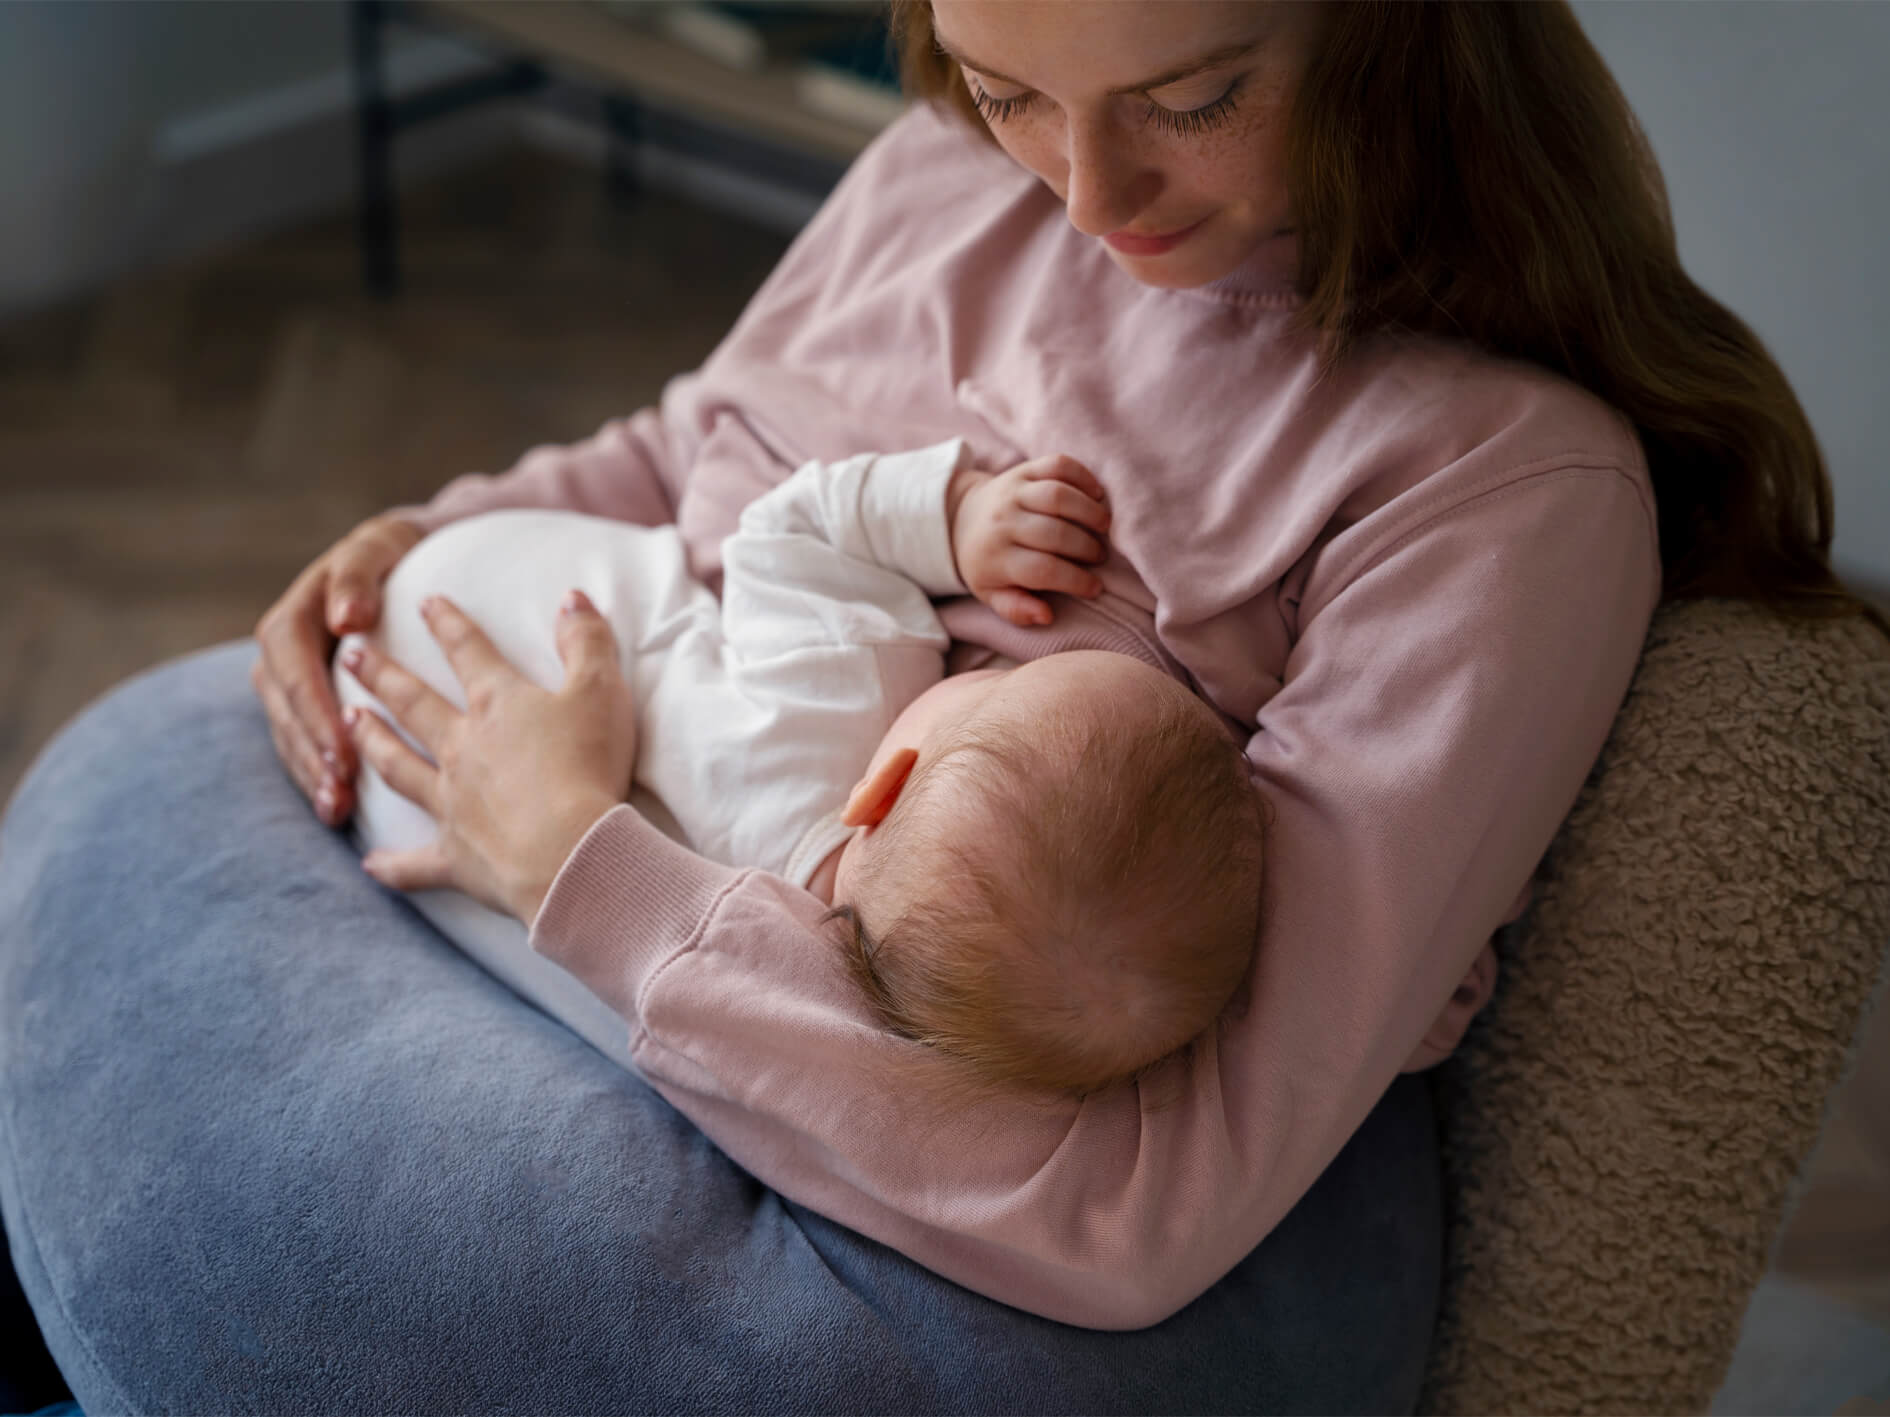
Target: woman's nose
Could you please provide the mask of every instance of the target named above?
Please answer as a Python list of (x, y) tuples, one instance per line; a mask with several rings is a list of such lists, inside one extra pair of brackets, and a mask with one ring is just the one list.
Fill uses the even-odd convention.
[(1151, 202), (1161, 186), (1160, 172), (1141, 163), (1127, 134), (1102, 121), (1070, 122), (1066, 125), (1067, 169), (1065, 201), (1068, 219), (1081, 233), (1099, 237), (1126, 226)]

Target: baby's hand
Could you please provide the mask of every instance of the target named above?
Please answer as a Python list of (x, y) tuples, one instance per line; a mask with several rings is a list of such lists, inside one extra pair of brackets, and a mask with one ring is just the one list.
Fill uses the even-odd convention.
[(1007, 620), (1021, 626), (1045, 625), (1053, 618), (1048, 604), (1028, 591), (1060, 591), (1091, 598), (1102, 591), (1102, 582), (1085, 564), (1103, 561), (1110, 516), (1102, 486), (1086, 467), (1067, 456), (1053, 455), (1027, 461), (996, 475), (965, 468), (954, 474), (947, 490), (947, 516), (957, 570), (969, 590)]

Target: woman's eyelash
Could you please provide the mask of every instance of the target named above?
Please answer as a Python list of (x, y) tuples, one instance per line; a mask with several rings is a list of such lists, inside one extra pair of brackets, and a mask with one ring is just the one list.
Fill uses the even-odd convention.
[(974, 104), (980, 114), (989, 121), (1001, 123), (1013, 118), (1025, 108), (1034, 95), (1026, 93), (1003, 99), (995, 98), (974, 82), (967, 84)]
[(1190, 136), (1199, 135), (1223, 124), (1232, 115), (1244, 78), (1236, 78), (1220, 97), (1201, 107), (1190, 110), (1172, 110), (1150, 102), (1146, 119), (1160, 129), (1175, 135)]
[[(1191, 110), (1172, 110), (1149, 100), (1145, 120), (1161, 130), (1179, 136), (1199, 135), (1221, 125), (1231, 115), (1245, 76), (1234, 80), (1219, 98), (1199, 108)], [(987, 121), (1001, 124), (1017, 116), (1027, 108), (1036, 95), (1028, 92), (1001, 99), (994, 97), (974, 81), (967, 84), (974, 106)]]

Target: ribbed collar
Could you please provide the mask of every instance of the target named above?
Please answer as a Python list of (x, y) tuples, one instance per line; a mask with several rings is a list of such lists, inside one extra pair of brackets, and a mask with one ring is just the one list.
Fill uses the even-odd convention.
[(1297, 237), (1290, 235), (1263, 243), (1248, 260), (1224, 277), (1185, 292), (1222, 303), (1286, 310), (1297, 308), (1305, 302), (1295, 287), (1298, 259)]

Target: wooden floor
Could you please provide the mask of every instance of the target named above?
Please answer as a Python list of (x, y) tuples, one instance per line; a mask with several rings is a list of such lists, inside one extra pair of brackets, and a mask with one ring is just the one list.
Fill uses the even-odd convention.
[[(342, 218), (246, 246), (183, 270), (128, 280), (96, 298), (0, 327), (0, 799), (9, 794), (35, 752), (76, 708), (130, 673), (193, 648), (243, 635), (303, 564), (363, 515), (424, 496), (461, 470), (499, 470), (534, 442), (572, 439), (656, 397), (664, 379), (701, 361), (785, 248), (782, 238), (657, 195), (612, 193), (594, 173), (523, 152), (430, 187), (403, 205), (407, 286), (397, 301), (379, 305), (361, 295), (351, 224)], [(1883, 1018), (1827, 1132), (1805, 1201), (1780, 1250), (1780, 1267), (1890, 1324), (1890, 1018)]]
[(90, 300), (0, 327), (0, 800), (9, 794), (39, 745), (79, 706), (132, 671), (191, 648), (242, 635), (312, 556), (364, 515), (423, 497), (462, 470), (501, 470), (535, 442), (573, 439), (656, 397), (665, 378), (701, 362), (785, 248), (784, 238), (655, 194), (613, 191), (594, 173), (524, 152), (429, 187), (402, 206), (406, 286), (398, 300), (380, 305), (361, 294), (351, 222), (333, 219), (175, 272), (131, 279)]

